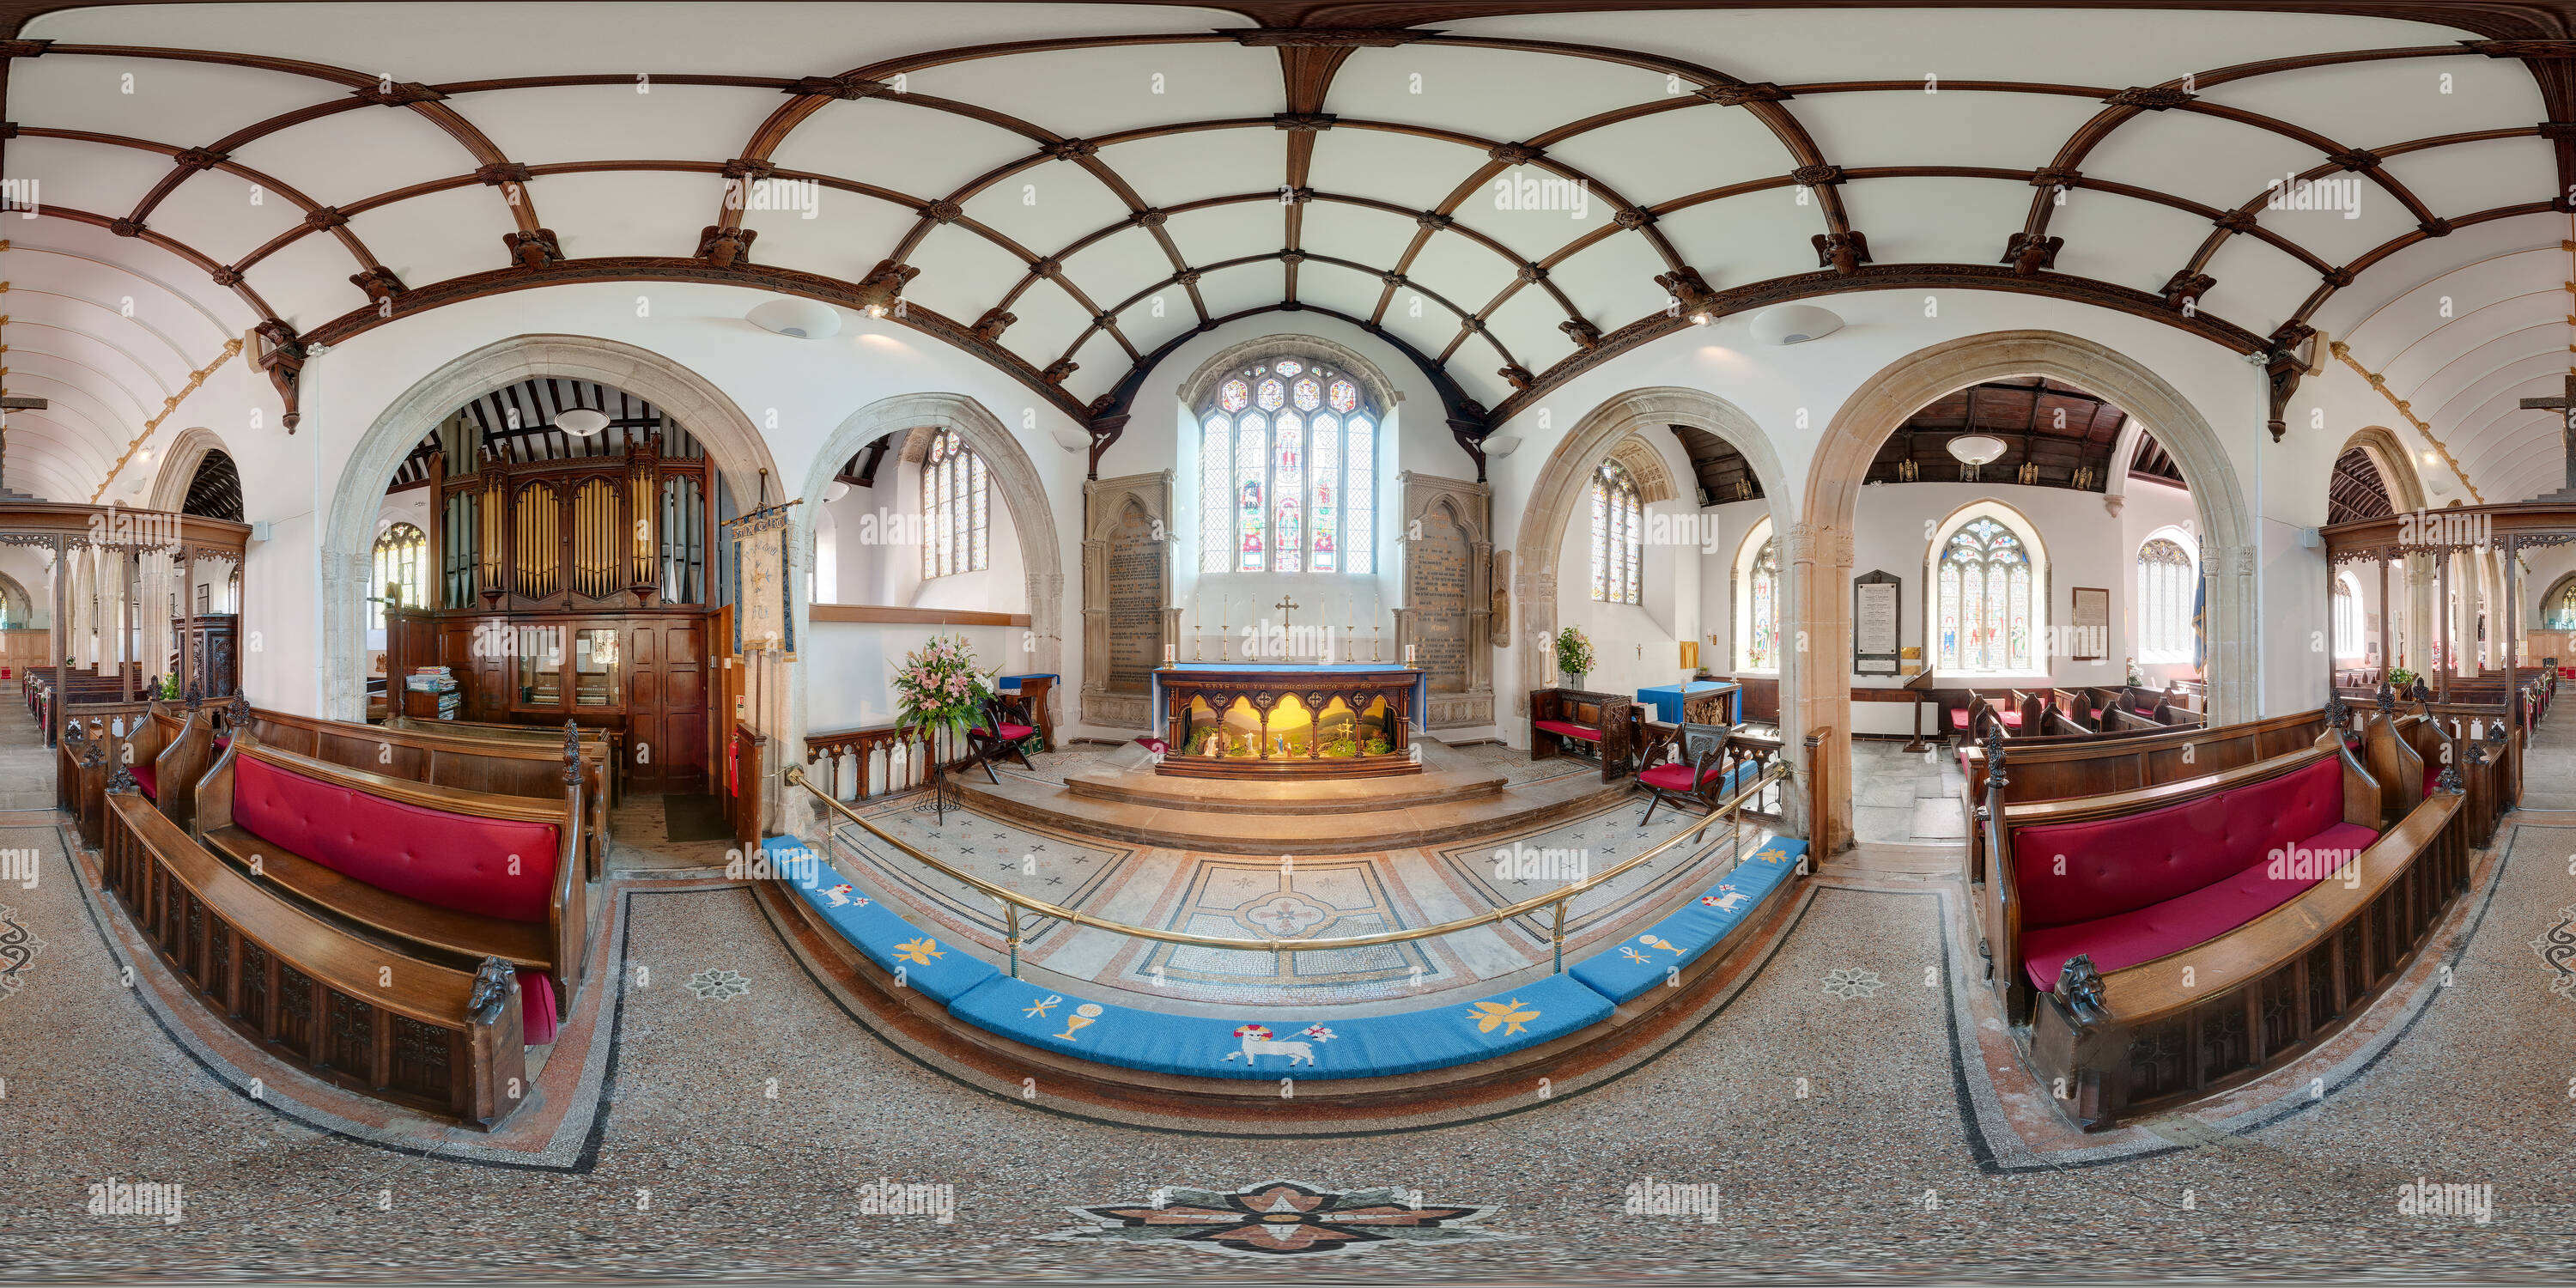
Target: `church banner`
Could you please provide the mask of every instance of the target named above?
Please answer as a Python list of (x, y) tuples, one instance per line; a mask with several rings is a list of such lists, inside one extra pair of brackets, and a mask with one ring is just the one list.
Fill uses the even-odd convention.
[(738, 655), (748, 650), (783, 652), (790, 661), (796, 656), (792, 614), (792, 564), (790, 508), (800, 502), (790, 501), (780, 505), (767, 507), (724, 523), (733, 547), (734, 581), (738, 595), (733, 651)]

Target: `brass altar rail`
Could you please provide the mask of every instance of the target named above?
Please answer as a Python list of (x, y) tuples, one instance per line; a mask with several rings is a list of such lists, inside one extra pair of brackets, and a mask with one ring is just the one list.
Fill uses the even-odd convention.
[(1554, 972), (1563, 973), (1565, 903), (1570, 899), (1657, 858), (1689, 838), (1699, 838), (1722, 818), (1729, 824), (1730, 870), (1741, 863), (1740, 815), (1742, 804), (1770, 785), (1793, 776), (1786, 762), (1774, 765), (1715, 806), (1698, 827), (1681, 832), (1597, 876), (1489, 912), (1421, 928), (1328, 939), (1290, 940), (1267, 934), (1260, 940), (1227, 939), (1115, 922), (1021, 895), (948, 865), (891, 834), (808, 782), (800, 765), (788, 768), (785, 781), (804, 788), (845, 818), (916, 861), (991, 898), (1005, 907), (1011, 976), (1018, 979), (1022, 912), (1107, 932), (1172, 943), (1239, 951), (1315, 951), (1374, 946), (1442, 936), (1519, 917), (1553, 905), (1552, 943)]

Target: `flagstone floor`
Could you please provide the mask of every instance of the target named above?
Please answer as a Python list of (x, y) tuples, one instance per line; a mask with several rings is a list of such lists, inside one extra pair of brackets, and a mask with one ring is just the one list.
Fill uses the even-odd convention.
[[(2377, 1054), (2335, 1074), (2325, 1098), (2266, 1121), (2126, 1134), (2091, 1157), (2032, 1155), (1988, 1109), (1982, 1038), (1954, 888), (1940, 880), (1817, 879), (1793, 925), (1725, 1008), (1629, 1076), (1461, 1124), (1289, 1142), (1182, 1133), (1089, 1120), (1045, 1100), (987, 1093), (913, 1058), (852, 1021), (795, 961), (744, 889), (714, 883), (628, 895), (607, 1085), (588, 1141), (569, 1162), (504, 1167), (323, 1133), (219, 1079), (168, 1036), (119, 977), (49, 811), (0, 812), (0, 844), (35, 861), (36, 881), (0, 892), (0, 1280), (821, 1278), (843, 1281), (1605, 1282), (2074, 1280), (2185, 1276), (2559, 1281), (2575, 1258), (2576, 978), (2552, 946), (2576, 943), (2575, 827), (2519, 827), (2491, 889), (2461, 914), (2448, 973), (2407, 995), (2412, 1014)], [(20, 789), (45, 765), (22, 712), (0, 703), (0, 770)], [(2470, 1186), (2484, 1209), (2416, 1213), (2400, 1191), (2417, 1181)], [(178, 1187), (174, 1216), (103, 1212), (138, 1184)]]

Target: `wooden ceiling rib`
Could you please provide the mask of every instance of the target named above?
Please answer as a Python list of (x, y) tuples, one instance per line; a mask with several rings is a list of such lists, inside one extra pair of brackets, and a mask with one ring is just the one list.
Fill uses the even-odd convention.
[(2335, 461), (2330, 482), (2328, 525), (2389, 516), (2394, 513), (2386, 482), (2377, 465), (2361, 447), (2347, 448)]
[[(1904, 421), (1881, 446), (1865, 478), (1870, 483), (1955, 482), (1963, 479), (1963, 466), (1948, 450), (1951, 440), (1971, 434), (1991, 435), (2004, 443), (2003, 455), (1981, 467), (1979, 478), (1988, 483), (2022, 482), (2024, 465), (2035, 466), (2029, 484), (2100, 492), (2108, 481), (2112, 454), (2129, 419), (2118, 407), (2078, 387), (2036, 376), (1977, 383), (1932, 401)], [(2141, 461), (2153, 435), (2141, 435)]]
[[(733, 157), (515, 162), (466, 115), (473, 97), (533, 88), (630, 83), (627, 73), (584, 72), (418, 84), (388, 82), (374, 72), (249, 52), (13, 41), (6, 56), (189, 61), (303, 78), (331, 87), (322, 98), (201, 145), (24, 125), (17, 136), (157, 152), (173, 166), (122, 218), (53, 206), (40, 211), (148, 241), (190, 261), (273, 326), (269, 344), (299, 361), (301, 340), (334, 342), (429, 308), (562, 281), (714, 280), (864, 307), (894, 299), (919, 269), (907, 262), (935, 229), (953, 224), (1012, 255), (1024, 269), (971, 321), (912, 305), (890, 320), (925, 331), (1005, 371), (1093, 430), (1095, 453), (1122, 431), (1147, 369), (1189, 335), (1261, 311), (1322, 311), (1394, 342), (1385, 322), (1405, 294), (1424, 296), (1457, 319), (1439, 345), (1395, 343), (1430, 376), (1453, 431), (1482, 468), (1482, 434), (1574, 377), (1684, 325), (1668, 312), (1597, 324), (1555, 268), (1609, 236), (1635, 235), (1662, 270), (1655, 284), (1697, 312), (1720, 315), (1850, 290), (1926, 287), (2037, 293), (2158, 319), (2235, 350), (2278, 358), (2306, 340), (2311, 316), (2357, 275), (2409, 245), (2477, 224), (2571, 205), (2576, 188), (2576, 130), (2546, 123), (2576, 121), (2576, 4), (2565, 0), (2482, 0), (2471, 4), (2186, 0), (2174, 9), (2388, 17), (2478, 33), (2492, 41), (2316, 50), (2210, 68), (2153, 87), (2093, 86), (2048, 80), (1957, 80), (1952, 89), (2095, 99), (2103, 105), (2061, 142), (2048, 164), (2027, 169), (1903, 164), (1844, 169), (1799, 116), (1799, 100), (1915, 87), (1914, 82), (1848, 79), (1774, 85), (1651, 49), (1440, 30), (1438, 23), (1533, 12), (1887, 7), (2074, 10), (2125, 7), (2082, 0), (1635, 0), (1547, 4), (1485, 0), (1239, 0), (1249, 28), (1004, 41), (910, 52), (825, 76), (654, 72), (657, 83), (784, 92)], [(1171, 121), (1083, 139), (974, 101), (905, 92), (906, 107), (980, 122), (1028, 139), (1031, 150), (930, 197), (851, 177), (779, 170), (772, 159), (829, 103), (889, 95), (889, 78), (1010, 57), (1208, 43), (1277, 50), (1280, 115)], [(567, 260), (533, 203), (546, 175), (646, 171), (803, 178), (908, 209), (913, 217), (858, 280), (752, 261), (742, 202), (719, 203), (695, 253)], [(2261, 220), (2268, 189), (2228, 208), (2079, 173), (2129, 122), (2169, 110), (2255, 131), (2319, 153), (2308, 178), (2352, 172), (2420, 224), (2338, 264)], [(1670, 78), (1683, 92), (1596, 111), (1514, 140), (1427, 125), (1331, 115), (1333, 82), (1353, 50), (1411, 44), (1638, 68)], [(2519, 60), (2540, 93), (2544, 122), (2390, 142), (2348, 139), (2206, 96), (2209, 90), (2292, 73), (2470, 53)], [(295, 125), (372, 106), (416, 114), (445, 136), (472, 168), (328, 207), (229, 155)], [(1779, 147), (1788, 170), (1677, 195), (1620, 192), (1563, 148), (1600, 131), (1665, 112), (1745, 110)], [(2035, 189), (2021, 226), (1994, 230), (2005, 263), (1875, 263), (1839, 189), (1849, 183), (1933, 177), (2012, 183)], [(1945, 418), (1986, 428), (2013, 445), (1991, 471), (2036, 464), (2044, 480), (2105, 475), (2120, 416), (2074, 391), (2004, 383), (1979, 388), (1974, 409), (1936, 402), (1882, 452), (1881, 466), (1916, 457), (1930, 477)], [(1708, 283), (1657, 225), (1660, 217), (1729, 196), (1795, 186), (1813, 192), (1818, 271), (1719, 286)], [(2192, 213), (2212, 225), (2159, 293), (2056, 271), (2055, 188), (2081, 188)], [(429, 283), (402, 284), (348, 224), (349, 215), (477, 184), (494, 188), (515, 229), (495, 267)], [(1101, 147), (1208, 130), (1285, 130), (1280, 192), (1235, 193), (1158, 210)], [(2535, 134), (2553, 141), (2559, 176), (2539, 199), (2443, 215), (2378, 160)], [(1440, 200), (1422, 211), (1363, 192), (1313, 192), (1310, 181), (1323, 134), (1342, 129), (1391, 133), (1484, 154)], [(218, 169), (277, 193), (303, 217), (227, 264), (148, 227), (157, 210), (197, 172)], [(1035, 249), (963, 213), (976, 195), (1059, 160), (1082, 169), (1128, 212), (1120, 221)], [(1582, 184), (1615, 216), (1529, 258), (1459, 215), (1495, 177), (1522, 165)], [(2219, 249), (2243, 234), (2296, 259), (2319, 278), (2279, 327), (2264, 335), (2197, 308)], [(297, 336), (252, 287), (251, 276), (304, 236), (327, 231), (348, 255), (364, 303)], [(504, 449), (536, 460), (617, 450), (629, 423), (586, 443), (540, 431), (575, 393), (522, 382), (467, 409)], [(1172, 213), (1263, 200), (1281, 204), (1278, 247), (1192, 265), (1163, 225)], [(1308, 245), (1307, 205), (1342, 202), (1414, 219), (1418, 228), (1389, 263), (1369, 264)], [(1063, 267), (1068, 256), (1132, 227), (1149, 233), (1168, 275), (1106, 307)], [(1475, 300), (1416, 279), (1443, 233), (1462, 237), (1511, 264), (1514, 277)], [(1492, 324), (1530, 286), (1577, 346), (1543, 370), (1528, 369)], [(1025, 354), (1012, 346), (1010, 307), (1029, 293), (1053, 288), (1088, 318), (1060, 348)], [(1214, 317), (1198, 287), (1203, 273), (1277, 262), (1278, 302)], [(1300, 296), (1301, 266), (1309, 260), (1379, 277), (1379, 296), (1357, 316), (1320, 308)], [(1126, 366), (1104, 394), (1084, 402), (1064, 382), (1105, 334)], [(1512, 391), (1490, 409), (1469, 395), (1458, 374), (1491, 361)], [(1167, 322), (1127, 315), (1142, 300), (1178, 286), (1190, 305)], [(0, 29), (71, 5), (63, 0), (0, 0)], [(2165, 478), (2171, 462), (2143, 441), (2132, 472)], [(2017, 435), (1983, 423), (2018, 410), (2033, 420)], [(2057, 428), (2058, 413), (2084, 411), (2081, 432)]]
[(240, 522), (243, 518), (243, 500), (238, 469), (231, 457), (221, 449), (210, 449), (200, 461), (191, 479), (182, 510), (184, 514)]

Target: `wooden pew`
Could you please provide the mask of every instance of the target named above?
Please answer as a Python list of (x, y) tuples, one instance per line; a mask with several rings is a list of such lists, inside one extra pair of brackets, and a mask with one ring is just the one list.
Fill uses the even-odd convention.
[[(373, 726), (245, 707), (249, 726), (264, 744), (337, 765), (409, 781), (474, 791), (558, 801), (565, 730), (410, 719)], [(580, 730), (588, 816), (584, 821), (585, 867), (590, 880), (599, 878), (611, 840), (610, 811), (615, 745), (604, 730)]]
[(465, 790), (374, 774), (268, 746), (249, 728), (236, 725), (224, 753), (196, 789), (195, 840), (259, 884), (356, 934), (374, 938), (412, 956), (465, 968), (490, 957), (552, 978), (552, 996), (533, 1002), (532, 1028), (550, 1032), (554, 1017), (569, 1013), (581, 983), (591, 928), (582, 865), (584, 805), (576, 749), (568, 745), (558, 761), (558, 797), (551, 801)]
[(128, 754), (127, 741), (146, 717), (149, 703), (138, 700), (75, 704), (61, 709), (64, 718), (60, 737), (55, 743), (57, 806), (73, 816), (83, 847), (95, 850), (103, 841), (103, 796), (109, 776)]
[(1637, 720), (1634, 701), (1624, 695), (1547, 687), (1530, 692), (1530, 759), (1535, 761), (1560, 755), (1560, 739), (1570, 739), (1593, 748), (1599, 759), (1603, 783), (1612, 782), (1626, 772), (1633, 754)]
[[(387, 727), (416, 732), (441, 732), (487, 739), (521, 741), (552, 747), (559, 745), (562, 731), (555, 727), (511, 723), (432, 719), (395, 714), (384, 722)], [(622, 803), (626, 769), (623, 730), (599, 727), (581, 727), (579, 731), (586, 761), (595, 757), (603, 763), (605, 783), (593, 782), (589, 789), (611, 806)]]
[[(2026, 839), (2034, 853), (2050, 848), (2067, 827), (2137, 818), (2140, 829), (2160, 828), (2174, 806), (2225, 809), (2231, 792), (2286, 792), (2322, 768), (2340, 780), (2343, 829), (2371, 839), (2349, 847), (2255, 855), (2266, 879), (2306, 885), (2277, 905), (2223, 931), (2145, 959), (2099, 970), (2086, 954), (2067, 959), (2052, 989), (2035, 989), (2016, 941), (2023, 901), (2011, 881), (2014, 859), (2000, 860), (1988, 903), (1988, 923), (2008, 928), (1995, 960), (1998, 987), (2015, 1017), (2029, 1015), (2028, 1051), (2035, 1073), (2060, 1094), (2063, 1111), (2088, 1131), (2106, 1128), (2240, 1085), (2306, 1052), (2342, 1028), (2407, 967), (2470, 875), (2461, 794), (2438, 792), (2380, 830), (2362, 830), (2382, 817), (2382, 791), (2339, 735), (2330, 745), (2156, 788), (2074, 800), (1998, 806), (1988, 825), (1992, 852), (2010, 857)], [(2070, 860), (2079, 872), (2100, 855), (2077, 855)], [(2388, 738), (2388, 722), (2374, 721), (2373, 735)]]
[(2466, 795), (2464, 810), (2471, 844), (2482, 848), (2491, 843), (2502, 817), (2517, 805), (2522, 793), (2523, 729), (2511, 722), (2509, 708), (2463, 703), (2435, 703), (2419, 694), (2410, 713), (2389, 694), (2385, 703), (2377, 695), (2367, 700), (2344, 698), (2344, 706), (2365, 719), (2379, 714), (2391, 719), (2409, 755), (2404, 785), (2412, 789), (2411, 801), (2434, 791), (2445, 768), (2454, 773)]
[(106, 796), (102, 883), (190, 993), (244, 1037), (317, 1078), (390, 1102), (491, 1131), (528, 1097), (520, 985), (509, 964), (488, 958), (465, 970), (401, 953), (313, 915), (220, 861), (142, 799), (128, 775)]
[[(2328, 712), (2320, 710), (2213, 728), (2151, 726), (2128, 733), (2012, 740), (2010, 744), (2012, 771), (2003, 799), (2009, 803), (2057, 799), (2139, 789), (2245, 765), (2314, 746), (2333, 721)], [(1967, 819), (1980, 820), (1989, 805), (1986, 751), (1972, 744), (1959, 754), (1964, 781), (1962, 803)], [(1967, 867), (1972, 885), (1986, 881), (1982, 827), (1970, 826)]]

